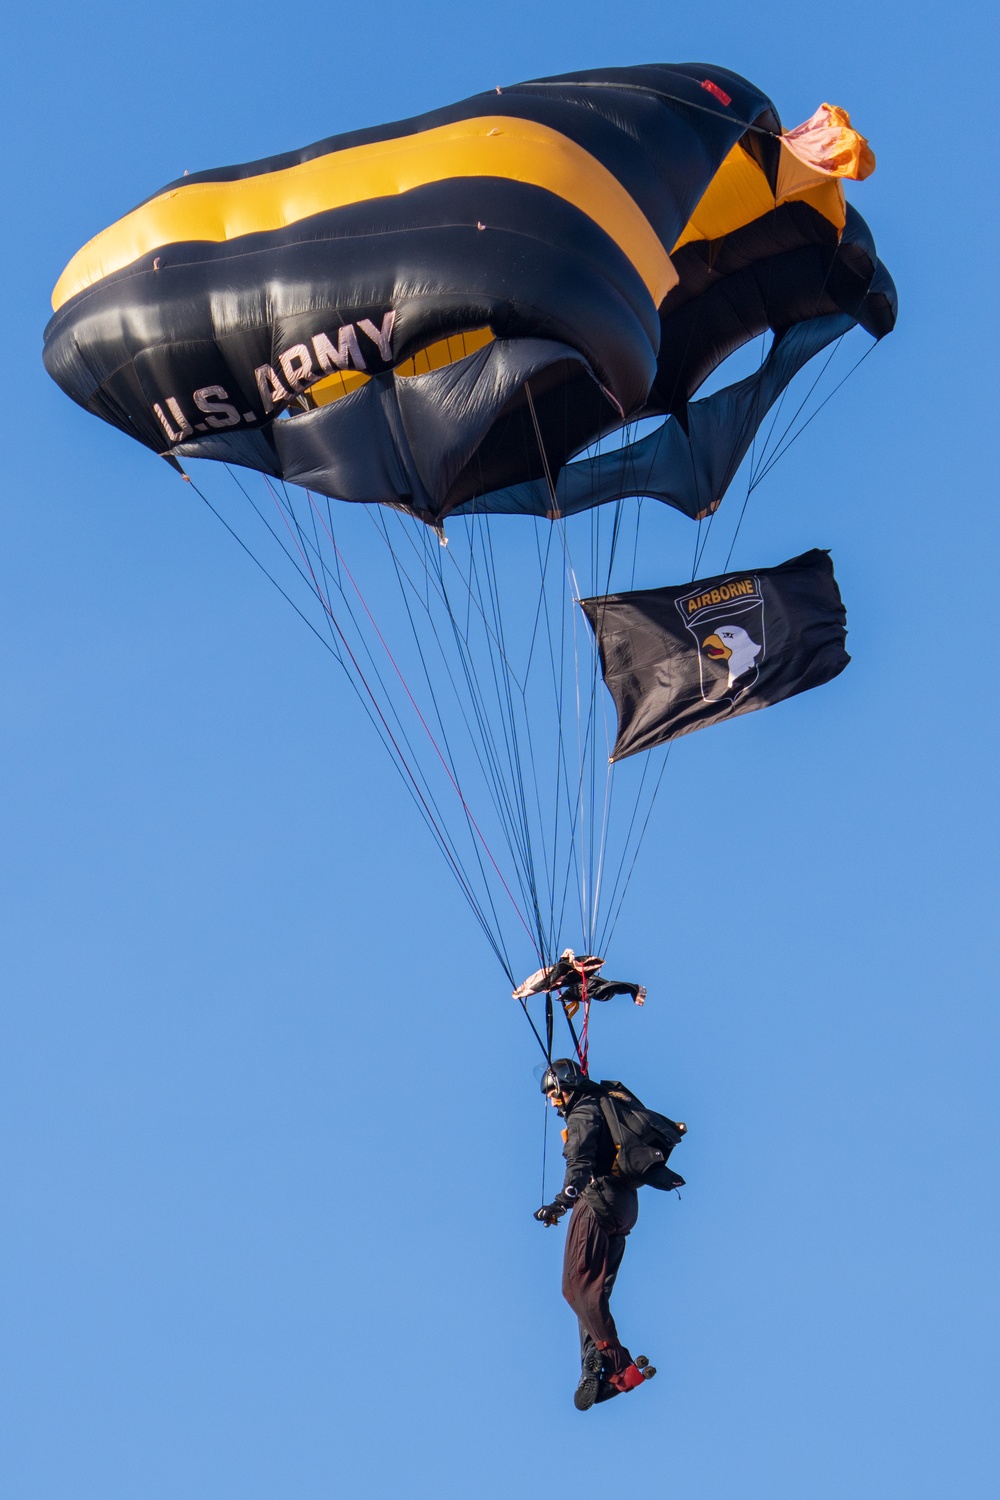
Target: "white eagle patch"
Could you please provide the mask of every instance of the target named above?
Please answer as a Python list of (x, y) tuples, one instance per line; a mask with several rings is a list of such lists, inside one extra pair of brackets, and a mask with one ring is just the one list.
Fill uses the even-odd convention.
[(760, 644), (754, 642), (743, 627), (732, 623), (721, 626), (702, 643), (703, 649), (710, 659), (728, 663), (728, 688), (732, 688), (738, 679), (754, 668), (762, 648)]

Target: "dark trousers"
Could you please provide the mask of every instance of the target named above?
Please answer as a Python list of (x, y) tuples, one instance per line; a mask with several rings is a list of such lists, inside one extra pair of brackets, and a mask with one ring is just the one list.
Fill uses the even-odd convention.
[(609, 1305), (609, 1300), (624, 1253), (627, 1234), (612, 1234), (602, 1225), (590, 1204), (581, 1198), (574, 1207), (570, 1220), (565, 1247), (562, 1289), (563, 1295), (579, 1319), (582, 1359), (596, 1344), (603, 1351), (605, 1376), (621, 1373), (631, 1362), (631, 1355), (621, 1344)]

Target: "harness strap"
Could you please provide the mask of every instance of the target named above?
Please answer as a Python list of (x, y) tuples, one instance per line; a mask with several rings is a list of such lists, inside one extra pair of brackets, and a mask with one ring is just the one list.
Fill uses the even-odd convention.
[(622, 1141), (622, 1134), (620, 1124), (615, 1107), (611, 1099), (602, 1091), (599, 1097), (600, 1107), (617, 1151), (621, 1149)]
[(584, 1017), (581, 1030), (580, 1043), (580, 1058), (581, 1068), (584, 1076), (588, 1076), (589, 1027), (590, 1003), (588, 991), (588, 977), (585, 965), (580, 965), (579, 969), (581, 976), (581, 999)]

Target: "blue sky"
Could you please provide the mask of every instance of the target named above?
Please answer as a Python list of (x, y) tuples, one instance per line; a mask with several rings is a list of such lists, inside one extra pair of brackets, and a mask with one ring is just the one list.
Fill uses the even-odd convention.
[[(309, 1500), (321, 1494), (503, 1498), (583, 1481), (700, 1500), (985, 1495), (996, 1469), (996, 896), (995, 483), (984, 438), (994, 425), (994, 17), (985, 6), (874, 5), (861, 16), (718, 3), (709, 11), (636, 1), (615, 11), (587, 3), (283, 8), (39, 4), (8, 21), (4, 87), (6, 327), (0, 697), (2, 1067), (4, 1492), (14, 1500)], [(45, 376), (39, 354), (52, 283), (83, 240), (182, 170), (248, 159), (519, 79), (607, 63), (708, 58), (750, 76), (794, 125), (825, 99), (847, 106), (879, 156), (876, 176), (851, 190), (900, 289), (901, 321), (753, 497), (733, 560), (750, 567), (830, 546), (848, 608), (853, 665), (824, 690), (678, 743), (608, 965), (648, 983), (650, 1002), (597, 1017), (594, 1065), (690, 1123), (683, 1201), (647, 1192), (614, 1301), (624, 1339), (660, 1367), (653, 1386), (584, 1417), (572, 1410), (575, 1328), (558, 1292), (562, 1233), (537, 1226), (542, 1126), (534, 1043), (462, 901), (327, 656), (167, 466), (74, 407)], [(690, 536), (678, 525), (662, 581), (687, 577)]]

